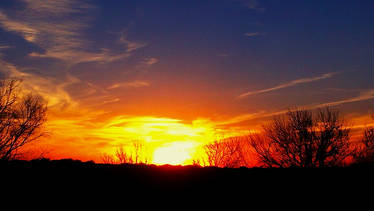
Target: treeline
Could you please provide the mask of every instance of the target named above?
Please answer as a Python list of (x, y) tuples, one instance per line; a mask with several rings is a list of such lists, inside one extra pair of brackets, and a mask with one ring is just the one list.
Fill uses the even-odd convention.
[(101, 159), (102, 163), (107, 164), (150, 164), (151, 160), (150, 153), (148, 153), (146, 147), (145, 143), (139, 140), (136, 140), (125, 146), (121, 146), (117, 148), (115, 153), (113, 154), (115, 155), (109, 154), (102, 154)]
[[(201, 166), (210, 166), (234, 168), (245, 167), (275, 167), (279, 168), (300, 167), (306, 167), (311, 168), (324, 167), (345, 166), (353, 164), (367, 164), (374, 163), (374, 127), (369, 127), (364, 130), (361, 139), (353, 141), (351, 138), (351, 126), (343, 119), (338, 110), (329, 108), (315, 110), (291, 110), (287, 113), (283, 115), (274, 117), (270, 123), (264, 125), (260, 133), (254, 133), (244, 136), (228, 138), (211, 142), (203, 146), (199, 153), (194, 159), (191, 164)], [(150, 159), (140, 156), (144, 146), (136, 142), (130, 151), (124, 152), (123, 148), (119, 148), (114, 156), (107, 155), (103, 157), (103, 162), (112, 164), (119, 163), (149, 163)]]
[[(338, 110), (327, 108), (315, 110), (291, 110), (286, 114), (274, 117), (270, 123), (264, 125), (261, 132), (239, 137), (233, 137), (221, 140), (216, 140), (205, 145), (191, 163), (198, 166), (210, 166), (236, 168), (241, 167), (276, 167), (280, 168), (297, 167), (307, 167), (311, 168), (322, 167), (342, 166), (350, 164), (367, 164), (374, 163), (374, 127), (369, 127), (364, 130), (361, 139), (354, 142), (351, 138), (351, 127), (343, 119)], [(45, 134), (43, 126), (47, 119), (47, 106), (45, 101), (39, 96), (28, 93), (20, 89), (20, 80), (0, 80), (0, 160), (12, 160), (20, 158), (23, 146), (40, 138)], [(142, 141), (136, 141), (129, 145), (117, 149), (115, 155), (102, 155), (102, 162), (110, 164), (126, 163), (131, 164), (148, 164), (152, 161), (151, 153)]]
[(221, 141), (216, 141), (205, 146), (208, 164), (221, 167), (233, 167), (248, 166), (271, 167), (285, 168), (294, 167), (307, 167), (311, 168), (324, 167), (344, 166), (352, 164), (368, 164), (374, 162), (374, 128), (368, 127), (364, 131), (361, 139), (354, 142), (351, 138), (351, 129), (341, 116), (338, 110), (328, 108), (324, 108), (313, 111), (309, 110), (293, 110), (284, 115), (274, 117), (271, 122), (263, 126), (261, 133), (256, 133), (241, 137), (236, 137)]

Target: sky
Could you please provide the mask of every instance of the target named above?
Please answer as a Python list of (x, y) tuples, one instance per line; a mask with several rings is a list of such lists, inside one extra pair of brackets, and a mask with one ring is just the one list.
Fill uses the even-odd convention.
[(41, 95), (48, 103), (48, 121), (46, 125), (48, 136), (43, 142), (43, 146), (56, 158), (69, 157), (85, 160), (98, 160), (101, 154), (113, 152), (116, 147), (127, 144), (134, 140), (144, 140), (155, 148), (177, 146), (190, 148), (218, 138), (239, 135), (258, 130), (275, 115), (284, 114), (288, 109), (297, 108), (315, 109), (330, 106), (338, 108), (356, 129), (373, 124), (374, 120), (369, 117), (374, 111), (374, 12), (374, 2), (370, 0), (209, 0), (165, 0), (161, 1), (147, 0), (2, 0), (0, 4), (0, 78), (22, 78), (25, 90)]

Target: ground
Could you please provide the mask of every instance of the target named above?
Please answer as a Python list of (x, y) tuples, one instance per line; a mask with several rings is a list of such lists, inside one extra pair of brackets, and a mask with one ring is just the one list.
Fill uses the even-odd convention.
[(281, 196), (285, 193), (302, 193), (319, 192), (319, 196), (333, 194), (348, 194), (347, 190), (354, 188), (357, 192), (359, 188), (368, 189), (373, 188), (373, 165), (328, 168), (322, 169), (273, 169), (251, 168), (239, 168), (235, 169), (210, 167), (186, 166), (177, 166), (165, 165), (161, 166), (151, 165), (118, 165), (98, 164), (67, 159), (65, 160), (42, 160), (1, 162), (0, 169), (5, 181), (18, 189), (41, 190), (46, 193), (59, 191), (63, 192), (68, 191), (74, 194), (81, 193), (113, 194), (119, 191), (119, 195), (128, 194), (143, 197), (150, 196), (155, 193), (180, 194), (190, 193), (196, 195), (227, 194), (232, 195), (255, 195), (264, 197), (277, 195)]

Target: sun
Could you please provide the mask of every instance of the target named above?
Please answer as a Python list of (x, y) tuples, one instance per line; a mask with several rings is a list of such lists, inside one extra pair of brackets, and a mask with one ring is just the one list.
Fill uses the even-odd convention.
[(160, 165), (166, 164), (177, 165), (187, 165), (191, 163), (192, 156), (194, 152), (196, 147), (196, 143), (193, 142), (179, 141), (175, 142), (169, 143), (157, 148), (154, 152), (153, 155), (153, 159), (152, 163)]

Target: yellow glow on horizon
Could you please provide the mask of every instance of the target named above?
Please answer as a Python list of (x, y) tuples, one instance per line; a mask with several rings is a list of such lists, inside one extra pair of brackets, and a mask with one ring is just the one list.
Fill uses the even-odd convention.
[(132, 145), (134, 141), (141, 142), (145, 148), (140, 151), (142, 158), (146, 158), (148, 164), (154, 164), (189, 165), (195, 157), (199, 147), (218, 139), (234, 136), (241, 135), (246, 131), (233, 128), (228, 129), (208, 119), (198, 119), (191, 121), (185, 121), (181, 119), (147, 116), (126, 116), (122, 115), (100, 120), (96, 120), (92, 117), (82, 118), (68, 117), (64, 119), (58, 118), (50, 120), (47, 125), (48, 129), (58, 141), (53, 142), (51, 147), (58, 149), (60, 154), (53, 156), (60, 158), (70, 156), (74, 152), (74, 158), (83, 159), (92, 159), (98, 162), (102, 162), (102, 154), (115, 156), (117, 149), (122, 146), (127, 153), (134, 153)]
[(180, 165), (184, 165), (191, 164), (192, 162), (192, 157), (195, 151), (196, 146), (197, 144), (193, 142), (174, 142), (167, 144), (158, 148), (154, 151), (152, 163), (155, 164), (163, 164)]
[(117, 117), (109, 121), (110, 122), (100, 129), (96, 131), (97, 135), (115, 139), (122, 143), (123, 141), (142, 140), (148, 143), (153, 143), (159, 146), (176, 141), (185, 141), (206, 142), (216, 137), (217, 131), (214, 124), (207, 120), (195, 120), (190, 123), (186, 123), (178, 119), (151, 117), (127, 117), (123, 116), (121, 117)]

